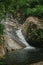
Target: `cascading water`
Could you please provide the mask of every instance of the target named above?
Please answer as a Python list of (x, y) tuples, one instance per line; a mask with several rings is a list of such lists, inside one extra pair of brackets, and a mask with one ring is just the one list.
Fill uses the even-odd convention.
[(36, 49), (28, 44), (30, 43), (27, 43), (27, 42), (24, 37), (21, 31), (21, 29), (20, 29), (16, 31), (16, 33), (21, 42), (26, 45), (26, 48), (25, 49), (29, 48), (30, 49)]

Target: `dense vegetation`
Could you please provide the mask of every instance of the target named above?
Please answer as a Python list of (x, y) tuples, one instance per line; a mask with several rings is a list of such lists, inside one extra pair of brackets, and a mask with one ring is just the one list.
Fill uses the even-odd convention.
[[(32, 15), (36, 16), (43, 17), (43, 0), (0, 0), (0, 14), (3, 18), (6, 14), (6, 13), (11, 12), (15, 15), (16, 14), (17, 16), (17, 12), (18, 13), (22, 14), (20, 15), (26, 17)], [(3, 14), (4, 14), (4, 15), (3, 16)]]
[(0, 44), (1, 46), (4, 42), (4, 35), (3, 37), (4, 32), (4, 28), (5, 28), (3, 24), (0, 23)]

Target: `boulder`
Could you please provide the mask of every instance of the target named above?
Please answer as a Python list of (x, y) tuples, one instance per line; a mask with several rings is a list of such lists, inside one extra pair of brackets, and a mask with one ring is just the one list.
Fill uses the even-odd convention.
[(40, 19), (36, 17), (28, 17), (22, 26), (22, 31), (27, 41), (27, 43), (28, 41), (30, 45), (37, 47), (43, 48), (43, 20)]

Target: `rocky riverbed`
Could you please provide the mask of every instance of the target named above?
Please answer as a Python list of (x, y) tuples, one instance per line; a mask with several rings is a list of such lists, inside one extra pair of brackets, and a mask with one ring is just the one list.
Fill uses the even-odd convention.
[[(32, 65), (43, 65), (43, 48), (41, 49), (40, 48), (37, 48), (30, 45), (29, 45), (29, 43), (27, 43), (27, 41), (25, 39), (24, 35), (22, 34), (22, 30), (21, 29), (23, 28), (19, 26), (17, 27), (12, 24), (12, 25), (9, 25), (8, 22), (7, 24), (6, 27), (9, 27), (6, 30), (8, 36), (10, 36), (10, 37), (7, 37), (8, 39), (5, 40), (10, 43), (7, 46), (10, 46), (10, 49), (12, 48), (13, 50), (9, 50), (9, 52), (6, 53), (4, 61), (5, 60), (5, 63), (7, 63), (7, 65), (30, 65), (31, 63)], [(14, 44), (15, 42), (14, 41), (15, 38), (17, 42), (16, 43), (19, 43), (23, 45), (24, 43), (25, 47), (22, 48), (18, 47), (19, 48), (19, 50), (16, 50), (14, 51), (15, 48), (17, 49), (16, 45)], [(11, 38), (10, 40), (9, 38)], [(7, 40), (9, 40), (9, 41), (7, 41)], [(12, 46), (11, 44), (13, 44)], [(17, 44), (17, 46), (19, 45)], [(13, 27), (12, 26), (13, 25)], [(21, 42), (23, 42), (21, 43)], [(17, 24), (18, 25), (18, 24)], [(21, 25), (22, 26), (22, 25)], [(15, 33), (16, 33), (16, 34)], [(13, 40), (12, 40), (13, 39)], [(13, 41), (13, 42), (12, 42)], [(14, 47), (14, 48), (13, 48)]]

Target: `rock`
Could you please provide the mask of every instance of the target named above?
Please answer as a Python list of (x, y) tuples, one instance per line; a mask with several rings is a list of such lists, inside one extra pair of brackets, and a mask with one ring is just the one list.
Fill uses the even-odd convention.
[[(28, 65), (33, 64), (34, 65), (39, 62), (42, 62), (43, 60), (43, 53), (41, 52), (39, 51), (41, 50), (35, 49), (23, 49), (19, 50), (10, 52), (9, 51), (6, 55), (5, 63), (6, 61), (7, 65)], [(40, 64), (39, 63), (39, 65), (40, 65)]]
[(4, 56), (6, 52), (5, 51), (5, 47), (2, 46), (4, 45), (0, 45), (0, 58), (4, 58), (2, 57)]
[(22, 27), (22, 31), (26, 39), (30, 44), (31, 45), (36, 47), (40, 47), (43, 48), (43, 20), (38, 19), (40, 18), (34, 17), (28, 17)]
[(32, 64), (30, 65), (43, 65), (43, 61), (41, 62), (40, 62)]

